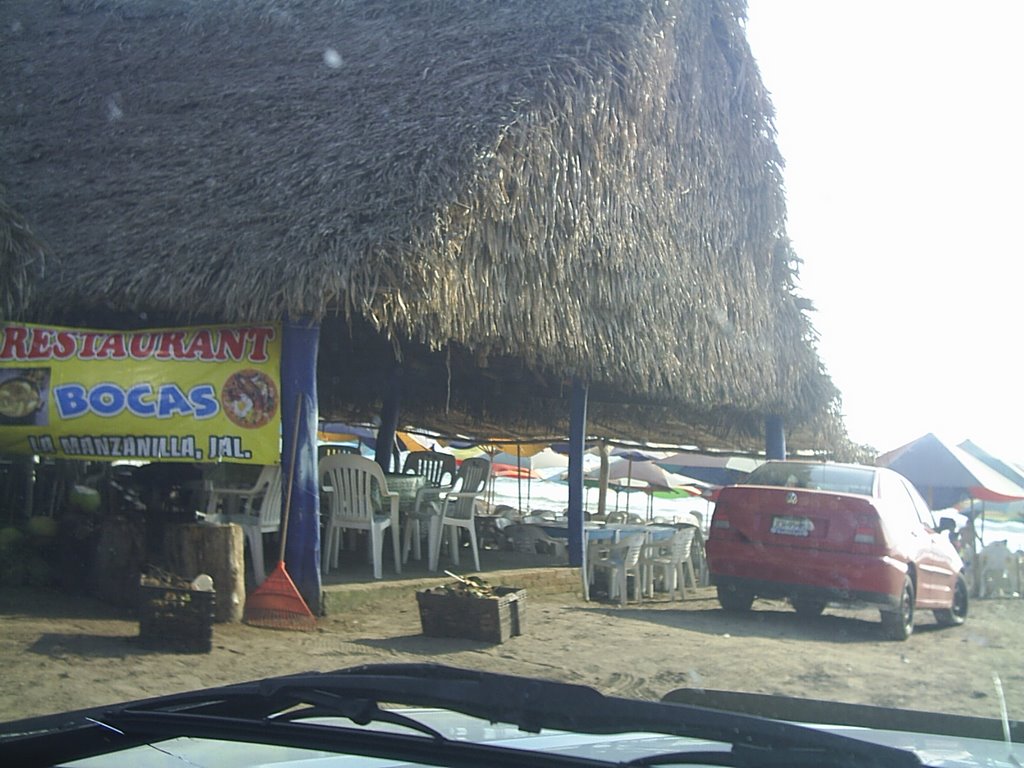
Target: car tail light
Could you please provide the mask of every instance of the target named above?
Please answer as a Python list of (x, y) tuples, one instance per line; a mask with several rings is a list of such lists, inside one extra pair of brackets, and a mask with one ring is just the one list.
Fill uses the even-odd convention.
[(727, 515), (716, 512), (713, 516), (710, 527), (710, 538), (721, 540), (737, 540), (742, 538), (741, 532), (733, 526)]
[(853, 535), (853, 550), (865, 554), (882, 554), (889, 548), (878, 518), (873, 515), (869, 517), (862, 516), (855, 520)]
[(854, 538), (854, 542), (860, 544), (875, 544), (876, 540), (877, 528), (872, 526), (860, 526), (855, 531)]

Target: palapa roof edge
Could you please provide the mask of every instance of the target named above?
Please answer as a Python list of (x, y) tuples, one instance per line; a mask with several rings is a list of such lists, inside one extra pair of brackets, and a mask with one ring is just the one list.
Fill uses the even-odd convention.
[[(749, 427), (775, 412), (796, 425), (833, 422), (839, 395), (817, 357), (812, 327), (794, 290), (796, 264), (784, 238), (785, 208), (771, 106), (743, 33), (744, 0), (448, 2), (353, 0), (195, 3), (188, 0), (66, 0), (60, 9), (16, 0), (5, 5), (0, 62), (9, 73), (14, 118), (2, 129), (12, 151), (0, 163), (11, 201), (51, 247), (46, 281), (15, 292), (13, 274), (0, 275), (7, 316), (54, 320), (54, 306), (71, 316), (230, 321), (313, 315), (350, 341), (347, 359), (374, 358), (380, 341), (405, 365), (434, 374), (455, 348), (466, 367), (444, 404), (422, 402), (423, 415), (456, 405), (463, 414), (485, 413), (478, 359), (525, 383), (512, 391), (520, 408), (534, 381), (576, 375), (590, 382), (596, 401), (672, 404)], [(325, 406), (341, 411), (358, 388), (326, 398)]]

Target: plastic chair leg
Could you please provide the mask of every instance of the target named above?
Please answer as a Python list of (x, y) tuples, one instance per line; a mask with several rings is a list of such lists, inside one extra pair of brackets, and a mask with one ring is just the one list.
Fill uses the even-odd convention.
[(457, 566), (460, 565), (460, 558), (459, 535), (457, 526), (448, 526), (449, 548), (449, 556), (453, 564)]
[[(399, 539), (399, 533), (397, 529), (390, 526), (387, 527), (391, 530), (391, 537), (395, 570), (396, 574), (400, 574), (402, 570), (402, 562), (401, 547)], [(383, 537), (385, 528), (380, 531), (380, 536)]]
[(345, 543), (345, 530), (339, 527), (335, 527), (333, 533), (334, 537), (333, 544), (330, 551), (330, 565), (331, 569), (337, 569), (339, 565), (340, 552)]
[[(407, 563), (412, 551), (416, 560), (420, 560), (419, 544), (420, 528), (418, 520), (410, 517), (405, 521), (404, 528), (402, 535), (402, 560), (403, 564)], [(413, 547), (414, 541), (417, 546)]]
[(338, 529), (332, 526), (328, 525), (326, 532), (326, 537), (321, 554), (321, 570), (323, 576), (327, 576), (330, 570), (333, 553), (337, 545)]
[(246, 527), (246, 533), (249, 541), (253, 570), (254, 579), (257, 584), (263, 583), (266, 577), (263, 552), (262, 534), (258, 527)]
[(475, 525), (472, 520), (468, 528), (472, 548), (475, 570), (479, 573), (481, 569), (479, 557), (479, 551), (476, 534)]
[[(340, 551), (346, 544), (346, 530), (340, 527), (336, 529), (336, 541), (331, 553), (331, 567), (336, 570), (339, 565)], [(349, 549), (354, 549), (350, 534), (348, 543)]]
[(415, 559), (419, 561), (423, 559), (422, 544), (423, 544), (422, 540), (423, 536), (422, 531), (422, 524), (420, 520), (415, 520), (415, 530), (416, 534), (413, 540), (413, 552)]
[(382, 579), (382, 558), (383, 540), (382, 531), (376, 528), (370, 528), (369, 544), (370, 554), (372, 561), (374, 579)]
[(583, 583), (584, 600), (590, 601), (590, 586), (594, 580), (594, 572), (593, 559), (597, 549), (592, 549), (588, 543), (584, 548), (584, 559), (585, 561), (581, 567)]
[(414, 527), (415, 535), (413, 539), (413, 556), (418, 561), (422, 560), (422, 539), (421, 524), (419, 520), (415, 520)]
[(339, 551), (343, 542), (343, 529), (336, 527), (332, 527), (331, 535), (332, 541), (328, 554), (329, 558), (328, 562), (331, 569), (336, 569), (338, 566)]
[(440, 516), (433, 516), (429, 522), (428, 533), (428, 567), (430, 571), (437, 571), (439, 566), (439, 560), (441, 541), (444, 532)]

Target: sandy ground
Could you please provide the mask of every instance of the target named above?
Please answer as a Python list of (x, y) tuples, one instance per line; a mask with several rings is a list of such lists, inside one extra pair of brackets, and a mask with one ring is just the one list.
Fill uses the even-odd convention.
[(373, 662), (431, 662), (584, 683), (608, 693), (654, 699), (677, 687), (740, 690), (998, 717), (999, 707), (993, 675), (1001, 677), (1011, 718), (1024, 719), (1024, 665), (1021, 660), (1024, 599), (973, 601), (969, 621), (961, 628), (939, 629), (930, 614), (920, 615), (914, 636), (904, 644), (879, 640), (877, 611), (828, 610), (816, 619), (799, 618), (781, 602), (757, 601), (753, 613), (736, 616), (721, 612), (711, 588), (702, 588), (683, 603), (661, 599), (623, 608), (604, 602), (587, 603), (571, 595), (529, 596), (525, 633), (499, 645), (422, 636), (414, 593), (387, 595), (340, 615), (325, 617), (313, 634), (277, 631), (236, 624), (215, 624), (214, 649), (210, 654), (179, 654), (149, 651), (138, 647), (138, 621), (99, 602), (48, 592), (0, 591), (0, 721), (298, 671), (334, 669)]

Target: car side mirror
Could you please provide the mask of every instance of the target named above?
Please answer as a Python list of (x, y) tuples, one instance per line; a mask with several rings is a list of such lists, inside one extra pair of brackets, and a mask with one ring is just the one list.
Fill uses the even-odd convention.
[(938, 530), (940, 532), (947, 532), (951, 533), (956, 531), (956, 523), (953, 518), (943, 517), (939, 519)]

